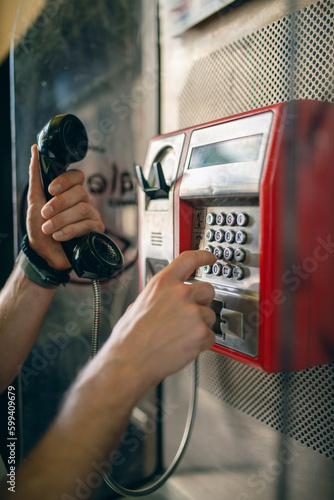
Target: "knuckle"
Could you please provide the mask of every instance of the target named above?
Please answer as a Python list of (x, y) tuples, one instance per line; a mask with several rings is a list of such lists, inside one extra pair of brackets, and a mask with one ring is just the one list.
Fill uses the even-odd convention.
[(67, 240), (71, 239), (75, 236), (74, 231), (74, 229), (72, 225), (67, 225), (62, 228), (63, 235), (62, 239)]
[(82, 221), (81, 220), (81, 224), (82, 230), (84, 233), (85, 234), (92, 231), (101, 232), (103, 233), (104, 229), (104, 225), (98, 221), (91, 219), (86, 219)]
[(193, 258), (194, 254), (194, 251), (192, 250), (187, 250), (183, 252), (182, 252), (179, 257), (185, 261), (187, 261)]
[(78, 184), (74, 186), (75, 193), (78, 199), (87, 200), (88, 200), (87, 192), (85, 188), (84, 188), (82, 184)]
[(192, 319), (192, 321), (196, 323), (197, 324), (202, 321), (202, 320), (199, 307), (198, 305), (192, 302), (190, 302), (187, 306), (187, 316)]
[(192, 250), (187, 250), (183, 252), (182, 252), (181, 256), (182, 255), (186, 258), (188, 258), (194, 254), (194, 251)]
[(208, 330), (209, 332), (207, 325), (202, 321), (200, 322), (199, 322), (196, 329), (197, 337), (198, 341), (202, 344), (207, 342), (208, 336)]
[(153, 286), (159, 288), (163, 288), (168, 282), (166, 275), (163, 271), (161, 271), (156, 274), (155, 274), (151, 280), (152, 287)]
[(214, 298), (215, 297), (215, 293), (214, 289), (212, 285), (208, 283), (196, 283), (191, 285), (196, 293), (196, 296), (201, 299), (202, 302), (205, 303), (210, 304)]
[(56, 213), (59, 212), (63, 211), (66, 207), (64, 196), (60, 195), (55, 197), (50, 201), (50, 204)]
[(77, 204), (78, 211), (80, 215), (84, 218), (88, 217), (90, 215), (91, 209), (90, 205), (85, 202), (82, 201)]
[(87, 233), (96, 229), (95, 225), (93, 220), (88, 219), (81, 222), (83, 222), (83, 229), (85, 233)]
[(216, 321), (216, 313), (210, 308), (208, 308), (208, 324), (211, 326), (213, 326)]
[[(192, 292), (191, 286), (183, 283), (176, 287), (175, 293), (177, 297), (180, 301), (187, 301), (190, 299)], [(194, 304), (193, 304), (194, 306), (196, 305)]]
[(215, 336), (214, 332), (211, 329), (207, 328), (205, 340), (204, 339), (203, 345), (204, 349), (209, 349), (214, 345), (215, 341)]
[(207, 295), (210, 300), (210, 302), (214, 299), (215, 295), (215, 290), (212, 284), (206, 283), (205, 286), (205, 290)]
[(64, 225), (64, 218), (61, 214), (57, 214), (51, 218), (51, 221), (53, 226), (53, 230), (54, 230), (58, 229)]
[(68, 172), (70, 176), (69, 178), (72, 185), (81, 184), (83, 184), (85, 180), (85, 176), (83, 171), (77, 168), (73, 168), (69, 170), (68, 171)]

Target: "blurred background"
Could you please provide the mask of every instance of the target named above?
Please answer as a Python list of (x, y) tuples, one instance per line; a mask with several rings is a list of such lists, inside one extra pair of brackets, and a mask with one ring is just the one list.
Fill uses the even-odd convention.
[[(102, 282), (101, 342), (106, 339), (116, 321), (138, 294), (138, 228), (136, 164), (144, 165), (149, 140), (154, 136), (280, 102), (309, 99), (333, 103), (333, 41), (334, 1), (288, 0), (96, 0), (92, 3), (87, 0), (0, 0), (0, 21), (1, 161), (3, 177), (0, 186), (1, 225), (0, 230), (0, 287), (4, 284), (12, 268), (25, 228), (25, 216), (30, 148), (43, 125), (55, 114), (74, 113), (83, 121), (88, 133), (90, 148), (86, 158), (78, 165), (86, 174), (86, 185), (102, 215), (108, 232), (124, 252), (126, 268), (119, 278)], [(334, 447), (333, 362), (297, 372), (268, 374), (210, 351), (200, 356), (200, 388), (197, 418), (189, 448), (176, 474), (161, 490), (149, 497), (155, 500), (233, 500), (332, 500), (334, 496)], [(69, 286), (58, 290), (39, 337), (24, 367), (17, 385), (21, 392), (21, 458), (25, 457), (54, 418), (64, 393), (89, 356), (92, 313), (92, 291), (85, 281), (72, 276)], [(192, 371), (188, 369), (168, 380), (144, 399), (133, 414), (127, 437), (137, 440), (136, 452), (124, 441), (122, 450), (127, 462), (116, 470), (116, 477), (127, 484), (143, 484), (167, 465), (176, 451), (183, 430)], [(106, 486), (92, 490), (87, 498), (111, 498), (115, 496)], [(157, 418), (162, 406), (167, 418)]]

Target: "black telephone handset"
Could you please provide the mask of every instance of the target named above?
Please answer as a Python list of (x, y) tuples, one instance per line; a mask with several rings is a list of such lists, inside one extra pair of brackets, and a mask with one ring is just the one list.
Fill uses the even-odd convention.
[[(41, 175), (44, 192), (47, 200), (53, 198), (48, 191), (49, 184), (58, 176), (66, 170), (69, 164), (82, 160), (86, 155), (88, 148), (88, 140), (85, 128), (81, 121), (75, 116), (71, 114), (54, 116), (43, 128), (37, 136), (37, 142)], [(66, 255), (73, 269), (79, 277), (93, 279), (110, 278), (123, 267), (123, 256), (116, 244), (105, 234), (97, 232), (92, 232), (84, 236), (62, 243)]]

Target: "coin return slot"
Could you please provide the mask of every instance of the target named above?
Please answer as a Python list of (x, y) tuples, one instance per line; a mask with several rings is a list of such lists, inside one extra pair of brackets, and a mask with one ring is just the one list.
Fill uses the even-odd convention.
[(219, 323), (220, 333), (224, 339), (226, 335), (229, 335), (241, 339), (244, 337), (243, 328), (243, 313), (223, 308), (222, 309), (220, 315), (220, 325)]

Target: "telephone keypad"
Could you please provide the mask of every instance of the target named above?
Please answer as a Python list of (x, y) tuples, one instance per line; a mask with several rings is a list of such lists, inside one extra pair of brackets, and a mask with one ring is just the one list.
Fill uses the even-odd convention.
[(242, 262), (244, 261), (246, 257), (246, 253), (245, 250), (241, 249), (242, 248), (237, 248), (234, 253), (234, 257), (237, 262)]
[(237, 215), (233, 212), (231, 212), (227, 214), (226, 219), (226, 224), (229, 226), (235, 226), (235, 225), (237, 221)]
[(215, 233), (215, 240), (219, 243), (223, 242), (226, 237), (226, 235), (224, 231), (222, 230), (217, 230)]
[(235, 266), (233, 269), (233, 277), (238, 280), (242, 280), (244, 276), (244, 272), (243, 268), (239, 266)]
[(212, 253), (214, 253), (215, 248), (211, 245), (208, 245), (203, 249)]
[(234, 255), (234, 251), (232, 247), (226, 247), (223, 252), (224, 258), (227, 261), (231, 261), (233, 259)]
[(208, 265), (206, 265), (205, 267), (204, 265), (204, 270), (205, 274), (211, 274), (212, 272), (212, 266)]
[(220, 262), (217, 262), (213, 265), (212, 270), (212, 271), (215, 276), (220, 276), (222, 273), (223, 266), (222, 265)]
[(247, 213), (242, 212), (238, 214), (237, 219), (237, 225), (240, 226), (246, 226), (248, 223), (249, 218)]
[(205, 268), (203, 275), (209, 279), (214, 283), (253, 290), (257, 290), (259, 279), (259, 269), (258, 265), (259, 253), (259, 236), (258, 232), (259, 222), (259, 206), (254, 206), (246, 207), (241, 210), (236, 206), (229, 209), (211, 207), (206, 208), (200, 207), (194, 211), (194, 229), (196, 229), (195, 224), (198, 211), (204, 212), (205, 228), (198, 230), (205, 234), (205, 241), (202, 247), (214, 254), (218, 260), (211, 268)]
[(219, 212), (221, 213), (217, 214), (216, 219), (216, 223), (218, 226), (222, 226), (225, 225), (226, 218), (226, 214), (223, 212)]
[(216, 222), (216, 214), (212, 212), (211, 212), (207, 214), (206, 221), (209, 226), (210, 224), (210, 226), (215, 224)]
[(214, 254), (218, 259), (222, 259), (224, 252), (224, 251), (223, 247), (219, 246), (215, 247), (212, 251), (213, 254), (214, 252)]
[(230, 278), (232, 277), (233, 269), (231, 265), (227, 264), (223, 266), (222, 273), (225, 278)]
[(228, 243), (233, 243), (235, 239), (235, 232), (232, 230), (228, 230), (227, 232), (226, 230), (225, 237), (225, 241)]
[(236, 243), (241, 244), (245, 244), (247, 240), (247, 235), (245, 231), (244, 231), (238, 230), (235, 235), (235, 239)]
[(206, 240), (211, 242), (212, 241), (215, 239), (215, 231), (211, 229), (208, 229), (205, 234), (205, 238)]

